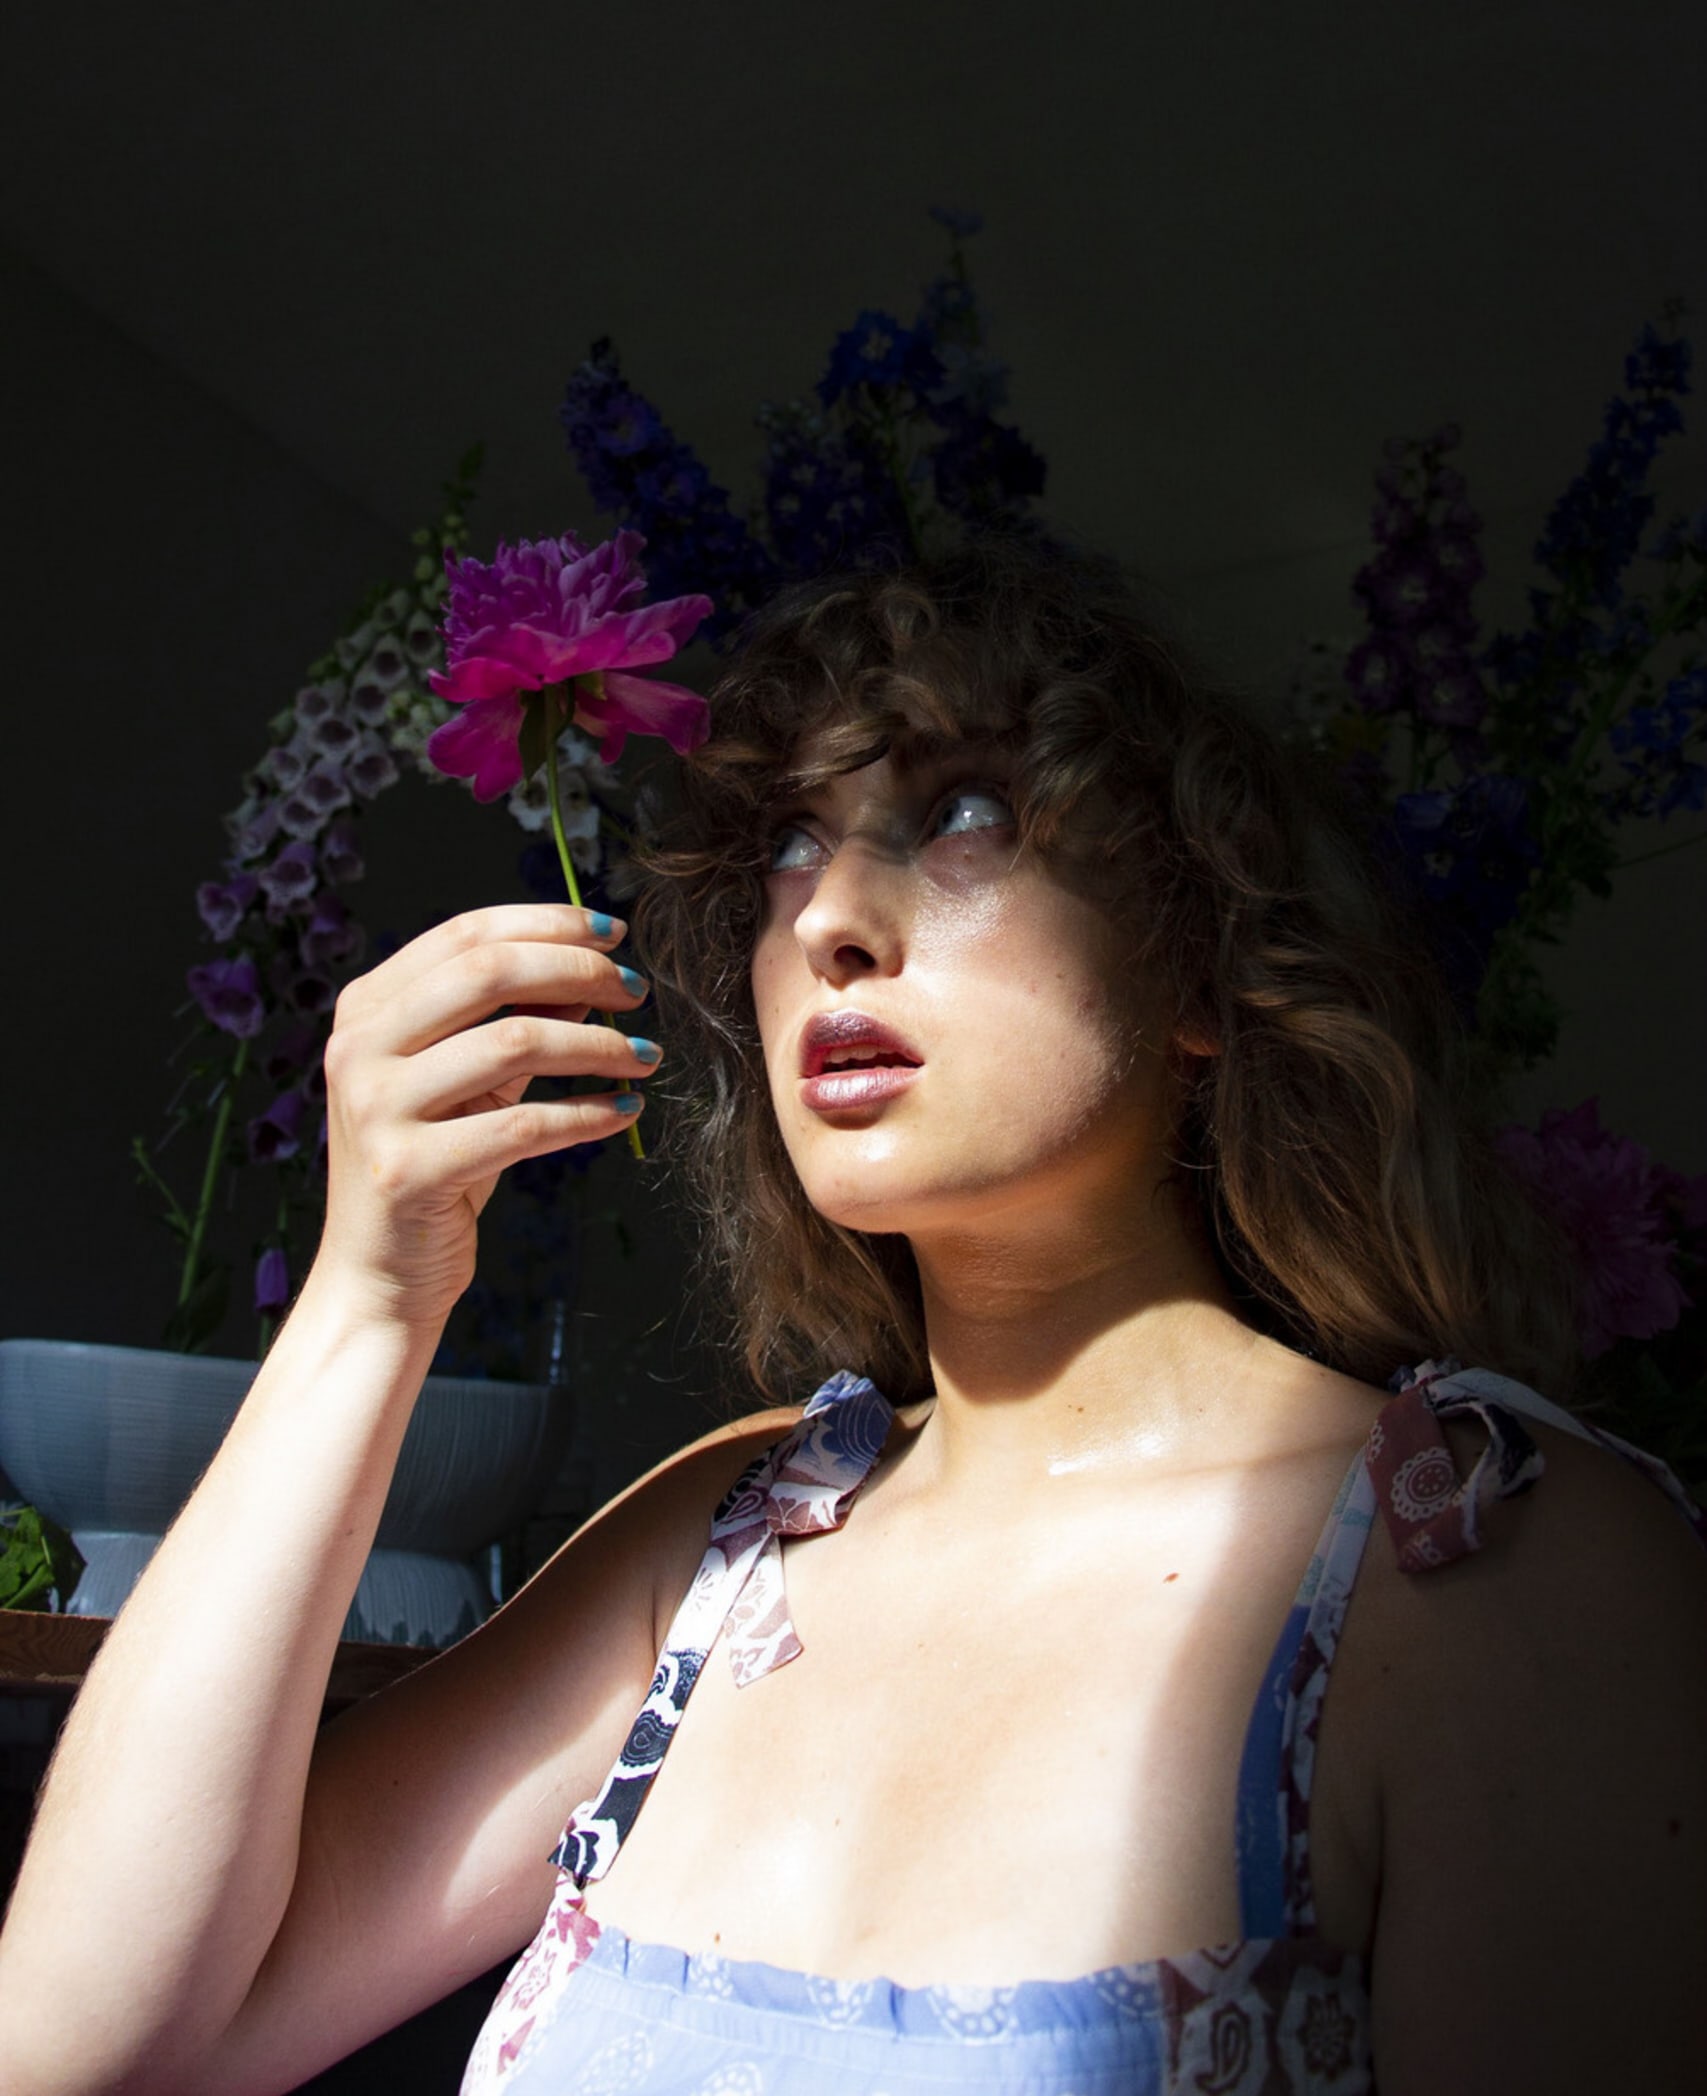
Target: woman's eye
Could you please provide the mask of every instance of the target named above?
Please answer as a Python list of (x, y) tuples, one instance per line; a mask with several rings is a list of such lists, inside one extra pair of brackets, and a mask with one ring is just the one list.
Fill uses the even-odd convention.
[(818, 849), (817, 841), (805, 830), (797, 825), (789, 824), (781, 828), (775, 836), (772, 845), (769, 870), (774, 873), (800, 870), (812, 864)]
[(1014, 823), (1013, 809), (1006, 798), (991, 788), (971, 788), (952, 793), (939, 807), (932, 834), (939, 836), (960, 834), (983, 829), (1007, 827)]

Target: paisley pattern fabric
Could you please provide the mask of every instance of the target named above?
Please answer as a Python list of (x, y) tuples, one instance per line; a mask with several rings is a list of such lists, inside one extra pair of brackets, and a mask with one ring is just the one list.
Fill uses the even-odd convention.
[[(1662, 1464), (1506, 1379), (1441, 1361), (1402, 1372), (1337, 1496), (1261, 1684), (1245, 1741), (1234, 1834), (1244, 1935), (1239, 1942), (1079, 1977), (990, 1988), (897, 1986), (882, 1977), (849, 1982), (633, 1941), (584, 1912), (583, 1886), (608, 1870), (674, 1735), (694, 1684), (721, 1635), (737, 1683), (751, 1683), (800, 1654), (783, 1584), (781, 1538), (839, 1527), (884, 1444), (894, 1413), (868, 1380), (839, 1374), (814, 1395), (797, 1427), (747, 1469), (716, 1514), (705, 1557), (670, 1629), (649, 1693), (604, 1789), (573, 1814), (554, 1857), (562, 1873), (548, 1915), (501, 1990), (469, 2061), (462, 2096), (955, 2096), (1284, 2096), (1304, 2090), (1363, 2096), (1372, 2088), (1364, 1964), (1317, 1937), (1309, 1855), (1309, 1810), (1320, 1712), (1347, 1604), (1378, 1512), (1407, 1571), (1424, 1572), (1480, 1547), (1488, 1507), (1532, 1488), (1545, 1466), (1523, 1415), (1598, 1442), (1638, 1465), (1668, 1493), (1707, 1543), (1707, 1523)], [(1462, 1481), (1439, 1422), (1465, 1414), (1483, 1422), (1489, 1443)]]

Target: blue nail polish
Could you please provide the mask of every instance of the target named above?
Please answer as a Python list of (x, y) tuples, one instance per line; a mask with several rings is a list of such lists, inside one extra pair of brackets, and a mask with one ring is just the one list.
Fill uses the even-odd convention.
[(662, 1052), (661, 1047), (655, 1042), (639, 1037), (630, 1037), (629, 1046), (634, 1056), (644, 1064), (653, 1065), (660, 1061)]
[(644, 1103), (642, 1095), (634, 1092), (624, 1092), (614, 1096), (611, 1103), (617, 1113), (624, 1116), (636, 1115), (641, 1109)]
[(648, 993), (648, 987), (643, 977), (635, 971), (623, 965), (618, 971), (624, 987), (630, 994), (639, 997), (645, 997)]
[(596, 911), (589, 913), (589, 924), (592, 935), (600, 941), (612, 939), (615, 929), (615, 919), (608, 914)]

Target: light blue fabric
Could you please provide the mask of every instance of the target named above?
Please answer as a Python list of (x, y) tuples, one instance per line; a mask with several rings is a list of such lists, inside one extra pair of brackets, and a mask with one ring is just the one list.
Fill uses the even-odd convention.
[(1162, 2086), (1162, 2023), (1153, 1967), (1119, 1968), (1062, 1984), (1028, 1981), (1009, 1988), (899, 1988), (885, 1981), (833, 1982), (753, 1962), (734, 1962), (631, 1942), (609, 1925), (573, 1979), (574, 2013), (557, 2026), (574, 2055), (546, 2043), (509, 2084), (517, 2096), (574, 2090), (576, 2096), (610, 2096), (643, 2089), (650, 2096), (878, 2096), (878, 2092), (999, 2090), (1005, 2096), (1120, 2096)]

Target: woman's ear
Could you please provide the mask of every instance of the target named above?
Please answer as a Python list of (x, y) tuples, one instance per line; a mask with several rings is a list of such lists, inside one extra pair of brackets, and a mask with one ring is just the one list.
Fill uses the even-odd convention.
[(1183, 1025), (1175, 1029), (1173, 1044), (1179, 1055), (1197, 1058), (1212, 1058), (1221, 1054), (1221, 1042), (1206, 1029)]

